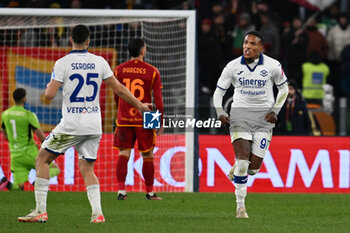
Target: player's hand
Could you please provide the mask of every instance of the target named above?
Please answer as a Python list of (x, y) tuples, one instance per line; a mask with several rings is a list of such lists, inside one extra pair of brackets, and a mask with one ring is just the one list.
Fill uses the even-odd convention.
[(163, 133), (164, 132), (164, 128), (162, 124), (161, 127), (158, 129), (156, 129), (156, 134), (157, 136)]
[(265, 116), (265, 120), (270, 123), (276, 123), (277, 119), (277, 116), (275, 112), (271, 112), (269, 113)]
[(140, 108), (139, 106), (139, 111), (140, 111), (142, 115), (144, 113), (142, 112), (151, 111), (152, 105), (154, 104), (150, 103), (141, 103)]
[(221, 122), (222, 126), (225, 126), (230, 123), (230, 117), (228, 116), (221, 115), (220, 114), (219, 119)]

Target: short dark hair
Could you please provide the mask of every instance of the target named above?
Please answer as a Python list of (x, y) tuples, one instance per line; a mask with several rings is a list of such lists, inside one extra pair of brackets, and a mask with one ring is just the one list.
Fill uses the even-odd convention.
[(89, 39), (91, 33), (88, 27), (85, 25), (79, 24), (81, 25), (76, 25), (72, 30), (71, 37), (72, 35), (73, 42), (77, 44), (81, 44), (85, 42)]
[(22, 100), (26, 95), (26, 90), (22, 88), (17, 88), (13, 93), (13, 98), (15, 102), (18, 102)]
[(349, 18), (349, 15), (345, 12), (341, 12), (338, 16), (338, 20), (339, 22), (340, 18), (346, 18), (348, 22)]
[(136, 38), (132, 40), (131, 40), (128, 45), (128, 49), (131, 57), (138, 57), (140, 55), (141, 49), (145, 46), (145, 42), (140, 38)]
[(244, 37), (246, 37), (248, 35), (253, 35), (259, 38), (262, 44), (264, 44), (264, 37), (260, 32), (256, 31), (250, 31), (246, 33)]
[(296, 91), (298, 88), (297, 82), (293, 79), (288, 79), (288, 86), (292, 86)]

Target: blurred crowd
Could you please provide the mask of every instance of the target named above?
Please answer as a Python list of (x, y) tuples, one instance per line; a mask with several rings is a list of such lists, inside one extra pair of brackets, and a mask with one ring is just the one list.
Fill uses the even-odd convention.
[[(1, 7), (10, 7), (33, 8), (48, 8), (52, 7), (59, 8), (77, 8), (104, 9), (182, 9), (190, 7), (188, 4), (192, 3), (192, 1), (178, 0), (113, 0), (115, 1), (107, 0), (101, 0), (97, 1), (93, 0), (0, 0)], [(193, 9), (194, 6), (191, 7)]]
[[(315, 104), (316, 108), (322, 107), (330, 115), (333, 111), (334, 102), (341, 97), (350, 97), (350, 39), (349, 10), (341, 8), (340, 0), (335, 1), (332, 5), (320, 12), (309, 10), (289, 0), (121, 0), (117, 1), (103, 0), (96, 1), (84, 0), (1, 0), (0, 7), (62, 8), (130, 9), (173, 9), (180, 10), (197, 9), (197, 49), (200, 97), (200, 106), (208, 106), (208, 102), (216, 87), (217, 80), (222, 70), (227, 63), (242, 54), (242, 46), (245, 33), (252, 30), (257, 30), (265, 36), (264, 53), (280, 61), (287, 76), (291, 82), (290, 86), (295, 90), (295, 95), (308, 105)], [(22, 32), (19, 43), (25, 43), (36, 42), (41, 44), (21, 44), (28, 46), (48, 46), (67, 46), (69, 42), (67, 32), (52, 32), (48, 30), (40, 34), (38, 40), (30, 39), (36, 34), (34, 29)], [(6, 37), (19, 37), (19, 34), (13, 35), (2, 34)], [(288, 110), (290, 115), (293, 109), (285, 106), (283, 111)], [(288, 126), (284, 126), (279, 127), (287, 130)], [(105, 38), (114, 38), (112, 35)]]

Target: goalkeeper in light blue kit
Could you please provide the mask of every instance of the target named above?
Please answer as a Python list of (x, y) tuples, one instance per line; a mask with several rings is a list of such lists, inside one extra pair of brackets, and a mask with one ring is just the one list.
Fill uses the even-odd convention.
[(67, 149), (74, 145), (79, 157), (79, 167), (86, 186), (88, 199), (92, 209), (91, 223), (101, 223), (105, 221), (101, 206), (100, 188), (99, 181), (94, 172), (94, 163), (97, 158), (97, 153), (102, 132), (100, 101), (99, 97), (100, 93), (100, 88), (103, 81), (120, 97), (140, 111), (149, 111), (148, 104), (144, 104), (137, 100), (125, 86), (118, 82), (106, 60), (102, 57), (89, 53), (87, 49), (90, 42), (90, 31), (88, 27), (84, 25), (77, 25), (72, 29), (71, 38), (73, 49), (69, 54), (56, 61), (52, 74), (51, 79), (46, 88), (45, 95), (48, 99), (54, 98), (61, 86), (63, 90), (62, 105), (62, 118), (60, 122), (53, 130), (43, 143), (36, 162), (37, 176), (35, 184), (35, 195), (36, 207), (34, 211), (23, 217), (17, 217), (20, 222), (46, 222), (48, 218), (46, 209), (49, 184), (49, 164), (60, 155), (64, 154)]
[[(237, 206), (236, 211), (236, 218), (248, 218), (245, 206), (245, 198), (247, 194), (247, 185), (248, 175), (255, 175), (259, 170), (266, 152), (269, 146), (272, 135), (272, 130), (277, 120), (277, 116), (287, 97), (288, 91), (287, 79), (279, 62), (272, 58), (262, 54), (264, 39), (260, 32), (252, 31), (246, 34), (243, 44), (243, 55), (228, 63), (224, 69), (217, 83), (217, 87), (213, 97), (217, 115), (223, 125), (230, 124), (230, 132), (231, 140), (236, 158), (235, 163), (228, 175), (230, 180), (234, 182)], [(222, 99), (231, 84), (235, 87), (231, 109), (230, 116), (222, 109)], [(273, 85), (277, 85), (278, 93), (275, 102), (273, 91)]]

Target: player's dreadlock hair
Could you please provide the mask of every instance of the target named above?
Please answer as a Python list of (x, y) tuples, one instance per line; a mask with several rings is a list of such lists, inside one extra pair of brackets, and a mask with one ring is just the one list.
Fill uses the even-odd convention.
[(140, 38), (137, 38), (133, 39), (133, 40), (129, 42), (128, 47), (129, 52), (131, 57), (138, 57), (140, 55), (141, 49), (145, 46), (145, 42)]
[(26, 90), (22, 88), (17, 88), (13, 93), (13, 98), (16, 103), (22, 100), (26, 95)]
[(81, 44), (85, 42), (89, 39), (91, 33), (88, 27), (85, 25), (79, 24), (81, 25), (76, 25), (72, 30), (71, 34), (73, 41), (77, 44)]
[(244, 37), (246, 37), (248, 35), (253, 35), (259, 38), (261, 42), (262, 46), (264, 43), (264, 37), (260, 32), (256, 31), (250, 31), (246, 33)]

